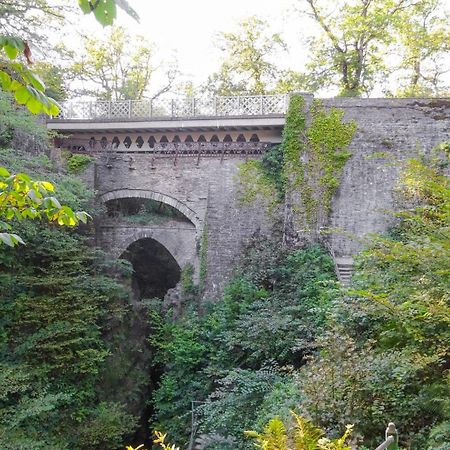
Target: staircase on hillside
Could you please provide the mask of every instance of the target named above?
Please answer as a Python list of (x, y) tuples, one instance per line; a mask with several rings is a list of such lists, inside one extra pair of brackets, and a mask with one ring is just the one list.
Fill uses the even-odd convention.
[(339, 280), (343, 286), (349, 286), (351, 280), (353, 269), (353, 258), (348, 256), (343, 257), (334, 257), (336, 272)]

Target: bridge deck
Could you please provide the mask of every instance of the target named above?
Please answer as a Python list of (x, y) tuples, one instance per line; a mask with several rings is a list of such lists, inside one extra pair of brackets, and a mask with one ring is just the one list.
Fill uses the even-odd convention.
[(61, 118), (51, 119), (47, 121), (47, 128), (54, 130), (58, 130), (62, 132), (114, 132), (137, 133), (151, 132), (154, 133), (163, 133), (169, 131), (198, 131), (223, 130), (282, 130), (285, 120), (284, 115), (280, 114), (276, 115), (257, 116), (227, 117), (181, 118), (159, 119), (128, 119), (130, 120), (118, 119), (95, 118), (87, 119), (69, 119)]

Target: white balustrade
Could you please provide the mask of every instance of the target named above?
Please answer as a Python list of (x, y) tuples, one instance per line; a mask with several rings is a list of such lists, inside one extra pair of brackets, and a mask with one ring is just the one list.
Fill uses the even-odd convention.
[(209, 99), (199, 98), (139, 100), (129, 100), (109, 102), (105, 101), (68, 101), (63, 103), (61, 111), (58, 117), (64, 119), (129, 119), (177, 118), (225, 117), (230, 116), (255, 116), (282, 115), (286, 113), (287, 105), (287, 95), (259, 95), (257, 96), (241, 96), (217, 97)]

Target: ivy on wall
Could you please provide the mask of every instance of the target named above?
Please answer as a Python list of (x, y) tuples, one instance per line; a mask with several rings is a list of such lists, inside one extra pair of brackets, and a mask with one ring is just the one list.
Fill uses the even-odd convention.
[(300, 163), (298, 168), (301, 175), (297, 179), (294, 187), (300, 191), (301, 197), (301, 207), (306, 223), (311, 226), (320, 223), (321, 218), (327, 217), (331, 209), (333, 197), (337, 191), (344, 166), (351, 155), (348, 149), (356, 130), (356, 125), (353, 121), (347, 123), (343, 122), (343, 110), (333, 108), (329, 111), (324, 110), (320, 101), (314, 101), (311, 107), (311, 123), (306, 132), (306, 145), (304, 145), (300, 155)]
[(78, 154), (71, 154), (67, 161), (67, 168), (69, 173), (75, 174), (83, 172), (87, 167), (93, 160), (93, 157), (88, 155)]
[(206, 279), (207, 271), (207, 262), (208, 240), (208, 229), (207, 224), (205, 224), (202, 233), (200, 242), (199, 257), (200, 262), (199, 277), (199, 288), (200, 292), (203, 290)]
[(312, 228), (321, 224), (330, 212), (333, 197), (336, 192), (343, 169), (351, 154), (347, 149), (353, 138), (356, 128), (355, 122), (343, 122), (343, 111), (335, 108), (326, 111), (319, 100), (313, 102), (310, 109), (311, 119), (308, 127), (304, 98), (300, 95), (292, 95), (288, 106), (282, 144), (271, 149), (258, 161), (250, 160), (240, 166), (239, 177), (241, 197), (241, 203), (250, 203), (261, 197), (265, 200), (270, 210), (284, 201), (287, 192), (292, 193), (294, 213), (308, 226)]

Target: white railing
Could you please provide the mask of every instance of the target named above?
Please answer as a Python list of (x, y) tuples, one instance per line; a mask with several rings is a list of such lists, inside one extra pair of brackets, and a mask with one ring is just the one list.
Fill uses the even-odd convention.
[(190, 98), (178, 99), (130, 100), (112, 102), (106, 101), (68, 101), (63, 104), (58, 118), (65, 119), (116, 119), (179, 118), (212, 117), (281, 115), (286, 113), (288, 102), (288, 95), (260, 95), (256, 96), (245, 96), (215, 97), (211, 99)]

